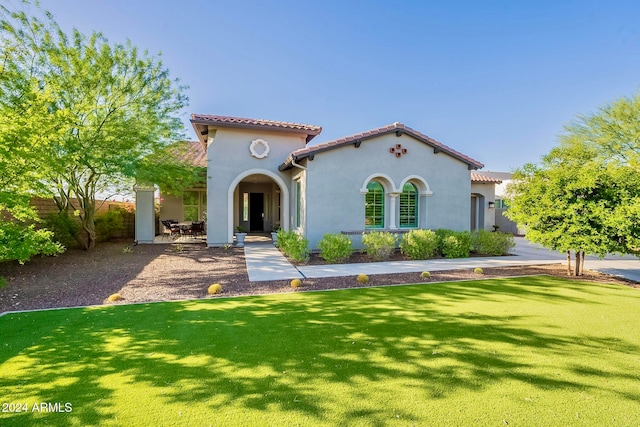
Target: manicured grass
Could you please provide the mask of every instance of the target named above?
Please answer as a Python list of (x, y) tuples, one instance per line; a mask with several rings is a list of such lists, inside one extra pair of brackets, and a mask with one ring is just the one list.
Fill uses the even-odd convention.
[[(11, 314), (0, 318), (0, 403), (27, 403), (27, 413), (0, 413), (0, 425), (124, 425), (128, 426), (289, 425), (374, 425), (615, 426), (640, 425), (640, 291), (631, 288), (572, 282), (547, 276), (263, 296)], [(72, 403), (71, 413), (31, 412), (34, 402)]]

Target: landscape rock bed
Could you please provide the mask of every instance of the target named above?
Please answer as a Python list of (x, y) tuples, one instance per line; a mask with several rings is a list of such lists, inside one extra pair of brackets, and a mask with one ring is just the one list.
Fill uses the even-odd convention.
[[(57, 257), (35, 258), (24, 265), (13, 263), (0, 263), (0, 276), (4, 277), (7, 283), (0, 291), (0, 312), (65, 307), (209, 298), (272, 293), (292, 292), (374, 286), (408, 283), (429, 283), (445, 281), (542, 274), (548, 274), (566, 277), (565, 267), (560, 264), (541, 266), (501, 268), (485, 268), (483, 276), (476, 274), (471, 270), (460, 270), (432, 272), (431, 279), (422, 279), (419, 272), (413, 273), (370, 275), (368, 283), (358, 284), (354, 276), (312, 279), (303, 279), (301, 288), (293, 289), (288, 281), (249, 282), (242, 248), (207, 248), (203, 245), (135, 245), (131, 253), (126, 253), (127, 243), (102, 243), (92, 252), (71, 250)], [(579, 280), (639, 285), (598, 273), (587, 271)], [(214, 283), (222, 284), (222, 293), (210, 297), (207, 293), (208, 287)], [(114, 303), (107, 302), (107, 298), (117, 292), (123, 299)]]

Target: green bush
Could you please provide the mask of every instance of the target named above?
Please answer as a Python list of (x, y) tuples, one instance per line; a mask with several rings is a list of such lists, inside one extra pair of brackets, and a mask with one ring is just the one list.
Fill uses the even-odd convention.
[(81, 229), (81, 225), (77, 219), (69, 216), (67, 212), (61, 212), (57, 213), (51, 213), (44, 220), (46, 228), (53, 232), (54, 240), (68, 248), (77, 246), (77, 236)]
[(346, 261), (353, 252), (352, 243), (350, 239), (346, 235), (340, 234), (325, 234), (319, 243), (318, 246), (320, 250), (320, 256), (326, 261), (330, 263), (342, 263)]
[(364, 233), (362, 238), (362, 242), (365, 248), (366, 253), (375, 260), (384, 260), (388, 259), (395, 249), (396, 245), (396, 237), (392, 234), (388, 232), (382, 232), (374, 231), (376, 232)]
[(416, 230), (412, 230), (404, 235), (400, 244), (400, 247), (403, 254), (417, 260), (430, 258), (437, 255), (438, 245), (437, 237), (435, 232), (431, 230), (421, 229)]
[(278, 243), (278, 247), (285, 255), (287, 252), (287, 247), (290, 246), (292, 240), (296, 238), (297, 234), (291, 231), (286, 231), (280, 228), (276, 234)]
[(278, 246), (283, 253), (295, 261), (300, 262), (307, 261), (309, 257), (308, 240), (305, 238), (299, 235), (294, 231), (288, 231), (280, 230), (277, 232)]
[(124, 222), (122, 213), (118, 210), (110, 210), (105, 213), (100, 215), (95, 218), (95, 224), (97, 239), (102, 241), (111, 239), (124, 230)]
[(39, 254), (47, 256), (54, 255), (64, 252), (64, 247), (59, 243), (53, 241), (53, 232), (43, 229), (36, 229), (34, 224), (26, 226), (10, 222), (0, 222), (0, 262), (15, 260), (22, 264), (29, 260), (32, 256)]
[(514, 248), (515, 246), (513, 235), (509, 233), (496, 232), (492, 232), (485, 230), (479, 230), (472, 234), (472, 251), (482, 255), (500, 256), (508, 254), (510, 250)]
[(469, 232), (465, 231), (460, 232), (451, 230), (440, 229), (435, 231), (438, 238), (438, 249), (443, 256), (447, 258), (464, 258), (468, 257), (471, 249), (471, 237)]
[(27, 261), (34, 255), (54, 255), (64, 252), (64, 247), (53, 240), (53, 234), (50, 230), (36, 228), (41, 221), (34, 208), (28, 204), (31, 196), (5, 192), (0, 189), (0, 262), (17, 260), (21, 264)]

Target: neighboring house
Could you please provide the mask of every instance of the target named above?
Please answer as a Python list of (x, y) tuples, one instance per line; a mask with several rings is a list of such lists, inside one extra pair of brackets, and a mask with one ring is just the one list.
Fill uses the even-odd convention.
[[(219, 246), (233, 242), (234, 229), (239, 225), (250, 232), (267, 232), (279, 228), (295, 230), (309, 239), (311, 248), (315, 248), (325, 233), (343, 233), (351, 235), (355, 247), (359, 246), (362, 233), (371, 230), (386, 230), (399, 233), (416, 228), (466, 230), (481, 228), (492, 229), (493, 223), (494, 184), (498, 181), (470, 172), (482, 168), (483, 164), (417, 131), (397, 122), (387, 126), (317, 145), (307, 144), (321, 132), (321, 127), (295, 123), (193, 114), (191, 120), (199, 141), (190, 143), (194, 163), (207, 167), (207, 187), (190, 189), (182, 198), (163, 196), (159, 219), (176, 219), (180, 221), (206, 220), (206, 241), (209, 246)], [(138, 243), (152, 243), (155, 234), (153, 214), (153, 188), (137, 188), (138, 238)]]
[(510, 233), (517, 235), (524, 235), (525, 233), (524, 229), (518, 227), (516, 223), (503, 215), (509, 209), (506, 201), (507, 187), (512, 180), (512, 174), (507, 172), (503, 172), (483, 171), (482, 174), (487, 177), (493, 178), (502, 182), (495, 186), (495, 225), (499, 226), (499, 231)]
[(470, 213), (471, 217), (470, 226), (470, 230), (485, 229), (492, 230), (496, 220), (495, 209), (495, 196), (496, 186), (501, 184), (500, 180), (486, 175), (483, 170), (482, 174), (471, 172), (471, 209)]

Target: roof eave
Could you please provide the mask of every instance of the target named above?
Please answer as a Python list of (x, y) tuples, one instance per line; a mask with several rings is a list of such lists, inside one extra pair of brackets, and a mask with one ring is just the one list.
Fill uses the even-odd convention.
[(400, 123), (398, 123), (395, 127), (381, 131), (371, 135), (364, 135), (354, 140), (348, 139), (343, 142), (319, 148), (313, 148), (309, 151), (298, 155), (290, 154), (289, 156), (281, 166), (287, 171), (292, 165), (290, 160), (297, 161), (313, 155), (341, 147), (358, 143), (369, 139), (373, 139), (391, 133), (397, 133), (400, 129), (401, 133), (406, 133), (413, 137), (439, 151), (437, 152), (443, 152), (468, 165), (468, 170), (475, 170), (482, 169), (485, 165), (470, 158), (466, 158), (450, 150), (427, 137), (425, 137)]
[(306, 143), (310, 142), (314, 137), (320, 134), (322, 129), (317, 130), (303, 129), (298, 129), (281, 126), (272, 126), (261, 124), (239, 123), (222, 122), (213, 120), (190, 119), (190, 121), (196, 130), (199, 139), (201, 139), (201, 130), (198, 129), (198, 126), (203, 126), (207, 128), (210, 126), (216, 128), (227, 128), (244, 129), (281, 132), (301, 135), (305, 135)]

